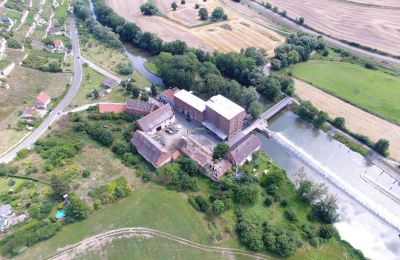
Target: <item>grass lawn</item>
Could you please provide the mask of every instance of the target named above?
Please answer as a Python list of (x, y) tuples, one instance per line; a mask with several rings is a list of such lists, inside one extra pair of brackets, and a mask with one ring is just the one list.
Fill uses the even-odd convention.
[(211, 260), (224, 259), (249, 259), (242, 256), (235, 256), (227, 254), (223, 254), (212, 252), (208, 252), (201, 249), (198, 249), (187, 246), (168, 240), (156, 237), (150, 238), (133, 237), (129, 239), (121, 239), (115, 240), (111, 243), (84, 254), (78, 255), (77, 259), (98, 260), (100, 255), (108, 259), (207, 259)]
[(376, 70), (369, 70), (357, 65), (348, 63), (311, 60), (305, 63), (301, 63), (294, 66), (292, 70), (295, 77), (304, 80), (325, 91), (340, 98), (365, 110), (393, 122), (400, 124), (400, 77), (396, 77)]
[[(11, 189), (16, 189), (23, 181), (24, 180), (14, 178), (0, 178), (0, 193), (4, 192), (8, 192), (10, 188)], [(8, 185), (8, 184), (11, 179), (13, 179), (15, 181), (15, 185), (11, 186)]]
[(104, 232), (109, 230), (127, 227), (147, 227), (160, 230), (188, 239), (201, 243), (209, 244), (209, 241), (206, 229), (199, 215), (188, 203), (185, 195), (153, 184), (149, 184), (145, 187), (142, 187), (135, 190), (126, 198), (112, 204), (106, 205), (99, 210), (90, 215), (89, 219), (66, 226), (54, 237), (49, 240), (39, 243), (27, 250), (16, 258), (23, 259), (38, 259), (43, 256), (53, 253), (59, 248), (78, 242), (86, 237)]
[(6, 12), (5, 15), (6, 16), (13, 19), (14, 20), (20, 20), (23, 14), (21, 12), (13, 10), (10, 10)]
[(158, 75), (158, 70), (155, 64), (151, 61), (148, 61), (144, 63), (144, 66), (152, 73)]

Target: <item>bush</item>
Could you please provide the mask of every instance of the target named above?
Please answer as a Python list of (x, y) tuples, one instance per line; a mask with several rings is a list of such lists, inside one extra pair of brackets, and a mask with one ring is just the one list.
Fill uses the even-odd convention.
[(319, 232), (319, 236), (324, 239), (329, 239), (337, 235), (337, 231), (333, 225), (321, 225)]
[(200, 8), (198, 14), (200, 18), (200, 19), (204, 21), (208, 19), (208, 12), (206, 8)]
[(197, 2), (195, 5), (195, 9), (199, 9), (200, 7), (200, 6)]
[(333, 122), (332, 124), (339, 129), (344, 130), (346, 129), (345, 124), (345, 118), (341, 117), (336, 117)]
[(225, 205), (223, 201), (219, 200), (215, 200), (212, 204), (212, 211), (215, 215), (219, 216), (218, 215), (222, 214), (225, 210)]
[(274, 200), (272, 196), (267, 195), (264, 202), (264, 205), (268, 207), (271, 206)]
[(66, 221), (70, 223), (76, 221), (85, 219), (88, 215), (88, 207), (86, 203), (80, 198), (76, 195), (74, 194), (70, 194), (69, 199), (69, 203), (67, 207), (65, 209), (65, 217)]
[(284, 199), (280, 202), (280, 205), (283, 207), (287, 207), (289, 204), (288, 200)]
[(142, 14), (151, 16), (152, 15), (156, 14), (158, 11), (158, 10), (151, 2), (147, 2), (145, 3), (140, 6), (140, 10), (142, 13)]
[(285, 216), (289, 221), (294, 222), (298, 221), (298, 218), (295, 212), (293, 211), (295, 210), (289, 209), (288, 209), (284, 211)]
[(86, 170), (83, 170), (82, 175), (83, 178), (87, 178), (90, 177), (91, 174), (89, 170), (88, 169), (84, 169)]
[(384, 139), (379, 139), (377, 143), (374, 146), (375, 151), (376, 151), (382, 155), (386, 157), (389, 155), (389, 148), (390, 144), (388, 140)]
[(373, 64), (368, 62), (364, 64), (364, 66), (366, 69), (375, 70), (376, 68), (377, 67)]
[(13, 38), (9, 38), (7, 41), (7, 47), (15, 49), (21, 49), (22, 47), (22, 46), (17, 40)]
[(119, 73), (123, 75), (128, 75), (132, 73), (133, 72), (133, 68), (131, 64), (131, 63), (126, 64), (122, 63), (121, 63), (117, 65), (117, 69), (118, 73)]

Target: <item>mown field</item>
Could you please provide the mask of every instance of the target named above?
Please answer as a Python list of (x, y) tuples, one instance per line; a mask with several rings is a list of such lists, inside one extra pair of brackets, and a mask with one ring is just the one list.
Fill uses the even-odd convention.
[(178, 194), (174, 191), (170, 191), (163, 187), (149, 184), (145, 187), (137, 188), (126, 198), (113, 204), (106, 205), (101, 209), (95, 212), (86, 220), (65, 226), (58, 234), (49, 240), (45, 241), (34, 246), (17, 257), (17, 259), (38, 259), (53, 253), (59, 248), (76, 243), (88, 236), (98, 234), (110, 230), (126, 227), (147, 227), (164, 231), (184, 238), (202, 243), (208, 244), (209, 242), (206, 229), (203, 225), (200, 215), (190, 206), (184, 194)]
[(369, 112), (370, 112), (390, 121), (400, 124), (400, 108), (398, 104), (400, 104), (400, 78), (375, 70), (369, 70), (357, 65), (341, 62), (334, 62), (311, 60), (311, 61), (294, 66), (292, 70), (294, 76), (308, 82), (330, 94), (334, 95)]

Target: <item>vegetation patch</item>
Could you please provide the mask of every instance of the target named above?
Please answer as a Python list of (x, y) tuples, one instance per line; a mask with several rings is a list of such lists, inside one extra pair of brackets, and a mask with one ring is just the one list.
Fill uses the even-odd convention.
[(48, 72), (61, 72), (62, 70), (62, 62), (64, 55), (63, 53), (54, 53), (43, 50), (31, 50), (28, 56), (23, 60), (22, 64), (23, 66)]
[(400, 109), (398, 105), (400, 102), (400, 78), (384, 73), (380, 71), (367, 69), (360, 66), (348, 63), (323, 61), (312, 60), (306, 63), (299, 64), (293, 67), (292, 71), (295, 76), (308, 82), (321, 89), (369, 112), (400, 125)]

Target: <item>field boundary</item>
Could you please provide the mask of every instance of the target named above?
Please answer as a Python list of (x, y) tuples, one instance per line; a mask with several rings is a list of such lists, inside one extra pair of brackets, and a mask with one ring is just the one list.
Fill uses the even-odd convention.
[(148, 228), (140, 227), (134, 227), (132, 228), (123, 228), (109, 231), (93, 236), (87, 238), (75, 244), (65, 247), (61, 249), (57, 252), (49, 256), (45, 257), (45, 259), (65, 259), (73, 257), (82, 252), (79, 250), (83, 247), (88, 247), (106, 238), (117, 239), (121, 237), (132, 235), (140, 235), (144, 236), (149, 237), (153, 236), (169, 240), (187, 246), (197, 249), (203, 250), (209, 252), (233, 254), (236, 254), (244, 256), (251, 257), (255, 259), (276, 259), (262, 254), (252, 253), (248, 251), (237, 249), (220, 247), (210, 246), (198, 243), (157, 230)]

